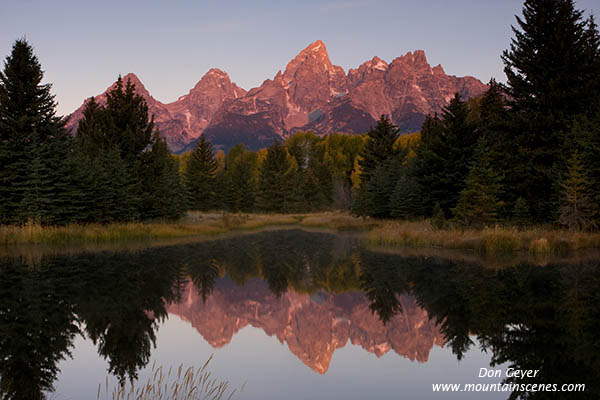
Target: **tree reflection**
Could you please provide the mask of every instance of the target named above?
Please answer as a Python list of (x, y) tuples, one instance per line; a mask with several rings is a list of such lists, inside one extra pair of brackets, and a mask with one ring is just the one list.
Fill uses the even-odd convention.
[[(399, 292), (414, 295), (418, 302), (440, 325), (442, 332), (459, 360), (473, 344), (471, 337), (475, 335), (483, 350), (492, 354), (491, 367), (506, 364), (516, 370), (540, 370), (535, 378), (506, 378), (503, 383), (542, 384), (584, 383), (587, 390), (576, 398), (598, 398), (600, 382), (600, 362), (597, 357), (600, 352), (600, 341), (597, 336), (600, 326), (600, 290), (599, 265), (593, 262), (577, 265), (551, 265), (540, 267), (523, 264), (500, 270), (491, 269), (475, 264), (425, 258), (389, 258), (365, 252), (361, 254), (363, 273), (363, 287), (371, 303), (371, 307), (384, 321), (399, 310), (394, 299)], [(565, 398), (549, 392), (528, 392), (517, 389), (509, 398)]]
[(166, 304), (178, 299), (178, 287), (176, 283), (181, 272), (181, 266), (177, 261), (156, 253), (114, 255), (110, 257), (100, 256), (89, 257), (79, 261), (78, 265), (85, 270), (78, 306), (78, 314), (85, 325), (85, 332), (98, 347), (98, 351), (109, 363), (109, 372), (117, 376), (123, 383), (127, 377), (131, 380), (137, 378), (137, 371), (149, 362), (151, 351), (156, 345), (156, 332), (161, 322), (167, 317)]
[(186, 263), (186, 271), (201, 296), (204, 304), (214, 289), (217, 279), (223, 275), (223, 269), (216, 259), (211, 258), (209, 259), (201, 259), (188, 265)]
[(54, 265), (50, 268), (30, 268), (18, 262), (0, 259), (0, 399), (35, 400), (44, 398), (43, 392), (52, 390), (58, 371), (57, 363), (70, 355), (69, 349), (73, 347), (73, 340), (79, 329), (70, 292), (65, 289), (73, 286), (74, 282), (68, 270), (59, 265)]
[(164, 303), (176, 300), (178, 295), (176, 283), (181, 269), (176, 263), (165, 263), (161, 257), (148, 257), (138, 254), (104, 255), (44, 259), (40, 266), (30, 267), (16, 260), (0, 259), (0, 398), (13, 399), (44, 399), (44, 392), (51, 391), (59, 370), (57, 364), (67, 356), (77, 334), (87, 334), (98, 347), (98, 353), (109, 361), (109, 371), (124, 381), (126, 377), (135, 378), (138, 370), (148, 363), (151, 349), (155, 344), (158, 325), (167, 315)]
[(401, 268), (396, 264), (391, 256), (387, 255), (368, 252), (361, 253), (361, 264), (362, 268), (361, 281), (361, 288), (370, 302), (370, 308), (372, 312), (376, 313), (383, 323), (387, 324), (393, 316), (401, 312), (402, 308), (399, 300), (399, 296), (407, 291), (407, 284), (401, 273)]
[[(179, 302), (183, 285), (190, 279), (205, 303), (226, 274), (236, 285), (244, 285), (249, 279), (264, 279), (273, 294), (283, 296), (290, 288), (299, 293), (363, 291), (372, 312), (385, 324), (402, 311), (400, 295), (411, 295), (438, 325), (446, 341), (458, 359), (464, 358), (476, 339), (483, 349), (491, 354), (491, 366), (507, 364), (516, 369), (541, 370), (535, 378), (507, 379), (506, 383), (586, 383), (586, 391), (577, 398), (597, 398), (600, 390), (600, 341), (597, 336), (600, 329), (600, 266), (591, 262), (574, 265), (553, 264), (542, 267), (524, 264), (502, 269), (488, 268), (476, 263), (426, 257), (405, 257), (366, 250), (355, 241), (328, 234), (297, 231), (276, 231), (236, 237), (169, 248), (161, 248), (135, 253), (100, 254), (46, 259), (34, 269), (16, 260), (0, 259), (0, 399), (42, 399), (44, 391), (50, 391), (58, 373), (57, 363), (68, 356), (76, 334), (86, 335), (97, 345), (99, 354), (108, 361), (108, 370), (122, 381), (133, 378), (149, 361), (160, 323), (167, 317), (166, 305)], [(546, 392), (530, 393), (517, 391), (510, 398), (553, 398)]]

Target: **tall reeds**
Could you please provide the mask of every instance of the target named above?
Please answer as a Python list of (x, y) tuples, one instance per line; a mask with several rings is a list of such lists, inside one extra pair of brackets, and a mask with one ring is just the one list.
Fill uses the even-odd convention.
[(231, 389), (228, 381), (219, 380), (206, 369), (212, 359), (212, 355), (201, 368), (185, 367), (181, 364), (175, 370), (171, 367), (166, 371), (160, 366), (152, 365), (152, 375), (145, 383), (135, 382), (125, 383), (110, 390), (107, 376), (104, 385), (98, 384), (97, 400), (109, 399), (114, 400), (214, 400), (233, 399), (235, 394), (242, 392), (245, 384), (240, 389)]

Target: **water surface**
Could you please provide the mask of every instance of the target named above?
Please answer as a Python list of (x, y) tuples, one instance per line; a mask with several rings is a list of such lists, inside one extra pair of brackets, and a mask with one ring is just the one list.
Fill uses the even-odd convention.
[[(150, 377), (152, 364), (201, 366), (212, 353), (211, 373), (237, 387), (246, 384), (238, 399), (343, 399), (453, 398), (457, 399), (558, 398), (598, 398), (599, 388), (600, 275), (596, 259), (549, 262), (542, 266), (522, 261), (498, 263), (458, 257), (387, 253), (364, 247), (361, 241), (352, 236), (294, 230), (282, 230), (230, 237), (212, 241), (132, 251), (85, 253), (36, 257), (5, 257), (0, 259), (0, 390), (9, 398), (95, 399), (98, 386), (108, 374), (110, 384)], [(476, 393), (434, 393), (431, 384), (444, 383), (585, 383), (586, 392), (573, 394), (524, 391)], [(538, 370), (536, 378), (478, 378), (480, 368)]]

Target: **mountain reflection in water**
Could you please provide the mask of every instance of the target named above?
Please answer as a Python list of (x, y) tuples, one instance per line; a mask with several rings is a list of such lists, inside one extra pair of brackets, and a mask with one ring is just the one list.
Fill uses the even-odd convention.
[(192, 283), (185, 288), (182, 302), (169, 306), (168, 311), (191, 323), (212, 347), (222, 347), (230, 342), (234, 334), (249, 325), (261, 329), (270, 336), (276, 336), (281, 343), (287, 343), (289, 350), (314, 371), (323, 374), (327, 371), (334, 351), (346, 345), (348, 341), (380, 357), (391, 350), (412, 360), (426, 362), (430, 351), (434, 344), (443, 344), (444, 340), (436, 323), (428, 318), (427, 312), (417, 305), (413, 296), (403, 295), (398, 298), (403, 310), (384, 325), (371, 311), (366, 297), (360, 292), (334, 294), (320, 291), (312, 295), (297, 293), (291, 290), (278, 297), (271, 292), (264, 281), (256, 279), (249, 281), (240, 288), (228, 279), (222, 279), (217, 284), (205, 304)]
[[(283, 230), (236, 236), (212, 241), (132, 252), (48, 256), (33, 265), (15, 258), (0, 258), (0, 399), (40, 399), (52, 388), (59, 373), (58, 362), (71, 356), (77, 357), (74, 339), (80, 335), (92, 340), (109, 371), (123, 381), (136, 378), (138, 371), (149, 363), (161, 323), (172, 313), (188, 321), (212, 347), (225, 347), (236, 333), (246, 326), (253, 326), (285, 343), (291, 352), (315, 372), (326, 374), (334, 351), (350, 342), (377, 356), (393, 352), (414, 361), (426, 362), (433, 345), (446, 346), (460, 360), (476, 341), (491, 357), (491, 366), (507, 365), (517, 369), (539, 369), (538, 377), (504, 381), (516, 383), (586, 383), (586, 393), (578, 393), (576, 398), (598, 398), (600, 372), (600, 279), (598, 262), (590, 261), (577, 264), (551, 264), (541, 267), (523, 263), (501, 269), (489, 268), (474, 262), (419, 256), (408, 257), (369, 250), (351, 237), (294, 230)], [(555, 398), (544, 392), (514, 393), (511, 398)]]

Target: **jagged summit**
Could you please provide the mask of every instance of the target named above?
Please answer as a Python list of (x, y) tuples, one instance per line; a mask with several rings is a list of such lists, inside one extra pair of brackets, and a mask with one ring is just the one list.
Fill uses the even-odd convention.
[(306, 54), (306, 55), (310, 54), (321, 53), (327, 54), (327, 50), (326, 46), (324, 42), (320, 40), (316, 40), (316, 41), (310, 44), (304, 49), (299, 53), (299, 55)]
[(396, 58), (393, 62), (395, 61), (399, 61), (407, 63), (416, 64), (424, 64), (429, 65), (428, 62), (426, 55), (424, 50), (416, 50), (413, 52), (408, 52), (404, 55)]
[(212, 75), (227, 76), (228, 78), (228, 74), (220, 69), (218, 68), (212, 68), (204, 75), (205, 77), (208, 76)]
[(141, 81), (135, 73), (131, 72), (130, 72), (121, 77), (123, 82), (132, 81), (130, 82), (136, 85), (143, 85)]
[(387, 70), (388, 66), (388, 63), (376, 56), (374, 56), (371, 60), (364, 63), (367, 67), (377, 69), (383, 71)]
[[(149, 92), (144, 85), (139, 77), (133, 72), (130, 72), (121, 77), (124, 86), (129, 82), (135, 86), (135, 92), (145, 98), (148, 103), (148, 98), (151, 98), (153, 102), (157, 101), (151, 96)], [(116, 84), (116, 82), (111, 85), (107, 91), (110, 91)]]
[(321, 40), (317, 40), (304, 49), (293, 59), (286, 66), (283, 76), (284, 81), (287, 84), (297, 76), (299, 70), (304, 69), (309, 69), (313, 72), (318, 72), (333, 73), (336, 68), (342, 69), (339, 67), (334, 67), (331, 62), (325, 45)]

